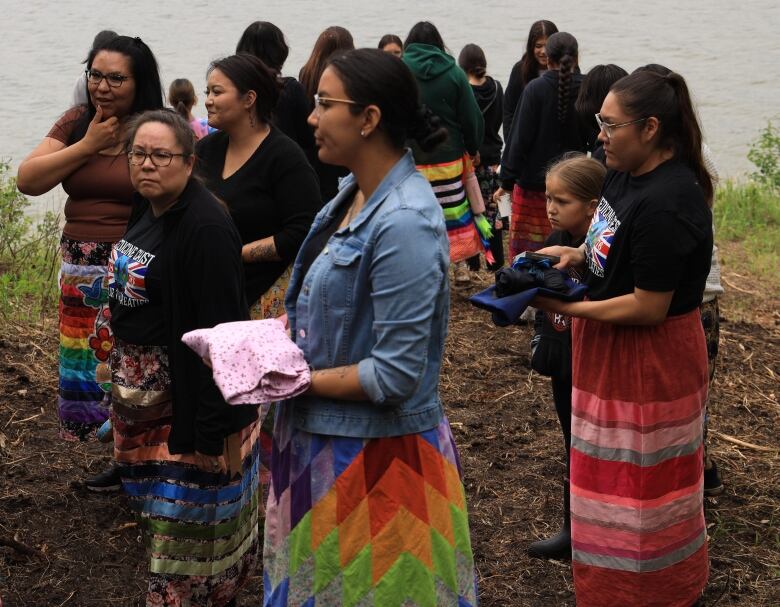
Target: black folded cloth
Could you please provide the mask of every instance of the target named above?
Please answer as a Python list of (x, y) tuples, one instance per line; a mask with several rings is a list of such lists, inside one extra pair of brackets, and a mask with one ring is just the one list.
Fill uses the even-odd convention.
[(552, 291), (564, 293), (569, 289), (565, 281), (566, 275), (562, 272), (549, 266), (547, 262), (534, 263), (530, 261), (521, 265), (508, 268), (503, 268), (496, 273), (495, 278), (496, 287), (495, 294), (498, 298), (519, 293), (532, 288), (544, 288)]

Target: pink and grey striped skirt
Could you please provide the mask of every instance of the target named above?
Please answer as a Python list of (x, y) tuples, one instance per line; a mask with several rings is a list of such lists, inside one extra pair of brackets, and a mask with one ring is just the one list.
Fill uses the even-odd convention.
[(577, 607), (691, 607), (699, 597), (708, 577), (706, 530), (703, 509), (703, 468), (702, 449), (703, 409), (707, 394), (708, 373), (705, 341), (698, 309), (652, 327), (620, 326), (577, 318), (573, 324), (573, 366), (571, 484), (572, 550)]

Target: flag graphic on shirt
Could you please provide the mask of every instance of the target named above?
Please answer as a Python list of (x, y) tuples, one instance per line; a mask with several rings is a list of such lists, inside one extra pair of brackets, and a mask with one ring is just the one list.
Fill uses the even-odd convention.
[(591, 272), (598, 277), (603, 277), (608, 256), (615, 233), (620, 225), (620, 221), (606, 199), (602, 197), (590, 225), (585, 241), (585, 253), (588, 266)]
[(120, 247), (114, 246), (112, 250), (108, 265), (109, 295), (123, 305), (129, 307), (137, 307), (148, 303), (148, 299), (145, 281), (149, 263), (153, 260), (154, 256), (142, 251), (138, 257), (144, 260), (139, 262), (134, 256), (127, 255), (119, 251)]

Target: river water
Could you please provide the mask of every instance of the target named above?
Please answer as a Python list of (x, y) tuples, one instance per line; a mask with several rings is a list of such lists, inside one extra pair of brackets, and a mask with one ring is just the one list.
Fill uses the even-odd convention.
[[(378, 0), (338, 1), (291, 0), (287, 2), (176, 0), (135, 0), (86, 2), (82, 0), (0, 0), (0, 52), (3, 92), (0, 108), (0, 157), (16, 166), (37, 143), (67, 106), (94, 34), (104, 28), (142, 37), (154, 51), (161, 68), (164, 86), (177, 76), (190, 78), (199, 92), (205, 87), (205, 71), (211, 60), (233, 52), (243, 28), (255, 19), (275, 22), (285, 33), (291, 50), (284, 72), (293, 76), (306, 59), (319, 32), (329, 25), (343, 25), (352, 32), (357, 46), (373, 46), (388, 31), (403, 37), (417, 20), (434, 21), (454, 56), (468, 42), (478, 43), (486, 52), (489, 72), (505, 85), (512, 66), (520, 57), (531, 22), (543, 17), (578, 37), (583, 72), (598, 63), (617, 63), (629, 71), (650, 61), (667, 65), (685, 75), (697, 103), (705, 135), (724, 176), (738, 177), (752, 168), (746, 157), (749, 144), (770, 119), (780, 120), (780, 4), (775, 0), (711, 0), (707, 2), (671, 0), (625, 0), (620, 3), (562, 0), (541, 3), (515, 0), (449, 1)], [(57, 207), (64, 195), (60, 192), (41, 197), (36, 206)], [(194, 113), (206, 115), (201, 104)]]

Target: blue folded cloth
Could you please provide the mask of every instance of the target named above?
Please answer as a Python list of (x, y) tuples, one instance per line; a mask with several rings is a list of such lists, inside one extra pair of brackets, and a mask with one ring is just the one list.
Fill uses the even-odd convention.
[(565, 293), (540, 287), (534, 287), (522, 292), (498, 298), (495, 294), (495, 284), (469, 298), (471, 304), (492, 313), (493, 321), (497, 326), (507, 326), (517, 323), (520, 316), (536, 295), (558, 299), (564, 301), (579, 301), (583, 300), (588, 291), (587, 286), (579, 283), (567, 276), (565, 282), (569, 289)]

